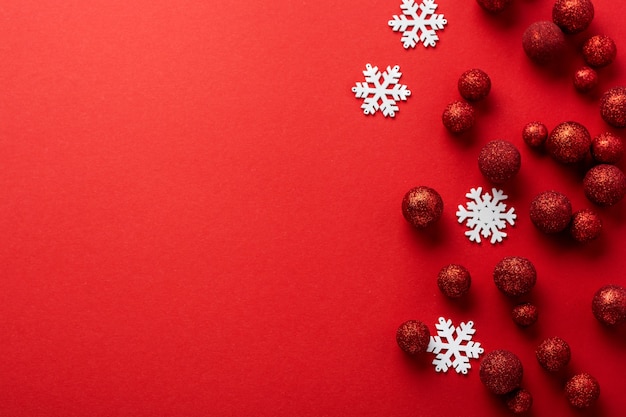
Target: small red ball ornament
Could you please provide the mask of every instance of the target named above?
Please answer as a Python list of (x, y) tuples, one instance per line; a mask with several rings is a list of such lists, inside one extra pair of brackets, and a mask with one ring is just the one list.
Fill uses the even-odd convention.
[(582, 209), (572, 215), (572, 219), (570, 229), (570, 233), (576, 242), (585, 243), (594, 240), (601, 234), (602, 228), (602, 222), (597, 212), (590, 209)]
[(571, 359), (571, 351), (569, 345), (562, 339), (558, 337), (552, 337), (547, 339), (546, 339), (540, 344), (536, 350), (536, 356), (539, 363), (543, 368), (550, 372), (557, 372), (565, 368)]
[(557, 59), (563, 53), (565, 46), (565, 38), (560, 28), (552, 22), (548, 21), (540, 21), (532, 24), (525, 30), (522, 39), (522, 46), (527, 56), (536, 63), (541, 65), (546, 64)]
[(592, 140), (591, 149), (591, 155), (596, 162), (610, 164), (614, 164), (620, 161), (624, 152), (624, 146), (621, 138), (610, 132), (606, 132), (597, 136)]
[(476, 68), (464, 72), (460, 77), (458, 81), (458, 90), (463, 98), (469, 101), (476, 101), (484, 99), (489, 94), (491, 87), (491, 81), (486, 72)]
[(445, 127), (451, 132), (455, 134), (460, 134), (472, 128), (475, 122), (475, 110), (471, 105), (463, 101), (454, 101), (447, 105), (442, 115), (442, 121)]
[(519, 388), (506, 395), (506, 399), (505, 402), (507, 407), (512, 413), (517, 414), (521, 414), (526, 413), (532, 408), (533, 398), (530, 392), (523, 388)]
[(441, 269), (438, 275), (437, 283), (440, 290), (443, 294), (450, 298), (459, 298), (465, 295), (469, 291), (471, 283), (471, 277), (469, 272), (464, 266), (453, 264), (451, 264)]
[(599, 289), (594, 295), (592, 303), (592, 311), (597, 320), (601, 323), (607, 326), (615, 326), (626, 322), (626, 288), (618, 285), (606, 285)]
[(523, 367), (519, 358), (511, 352), (506, 350), (494, 350), (484, 355), (480, 365), (479, 376), (482, 383), (486, 386), (488, 390), (495, 394), (500, 395), (506, 394), (514, 390), (519, 387), (523, 376)]
[(583, 45), (582, 52), (584, 60), (589, 66), (597, 68), (606, 66), (610, 64), (615, 60), (617, 52), (617, 48), (613, 39), (604, 35), (595, 35), (588, 39)]
[(530, 208), (530, 218), (533, 224), (541, 231), (548, 234), (561, 232), (567, 228), (571, 220), (572, 212), (571, 203), (568, 197), (556, 191), (546, 191), (538, 195), (532, 200)]
[(556, 0), (552, 12), (552, 16), (553, 22), (561, 28), (564, 33), (571, 34), (579, 33), (588, 28), (592, 21), (594, 16), (594, 8), (591, 0)]
[(427, 326), (423, 322), (416, 320), (410, 320), (401, 324), (397, 330), (396, 339), (398, 346), (406, 353), (413, 355), (426, 351), (427, 348), (430, 341), (430, 332)]
[(497, 288), (504, 294), (510, 297), (516, 297), (529, 293), (536, 283), (536, 269), (531, 261), (522, 257), (504, 257), (495, 267), (493, 273), (494, 282)]
[(588, 93), (596, 88), (599, 82), (598, 74), (594, 69), (587, 66), (584, 66), (575, 72), (573, 80), (573, 84), (576, 90), (582, 93)]
[(566, 397), (570, 404), (575, 407), (580, 409), (589, 407), (596, 402), (600, 395), (600, 387), (598, 381), (592, 376), (586, 373), (581, 373), (574, 376), (568, 380), (565, 386)]
[(537, 307), (533, 304), (529, 302), (524, 302), (513, 307), (511, 314), (514, 323), (521, 327), (526, 327), (530, 326), (536, 322), (538, 318), (538, 312)]
[(402, 212), (405, 219), (415, 227), (420, 229), (426, 227), (439, 220), (443, 211), (443, 200), (437, 191), (429, 187), (423, 186), (418, 186), (408, 191), (405, 195), (402, 201)]
[(557, 161), (563, 163), (573, 163), (583, 161), (589, 152), (591, 141), (591, 137), (588, 131), (582, 124), (573, 121), (569, 121), (558, 124), (549, 135), (546, 142), (546, 147), (549, 154)]
[(481, 150), (478, 159), (479, 168), (482, 174), (490, 181), (496, 184), (501, 184), (506, 182), (513, 178), (519, 172), (521, 165), (521, 158), (520, 153), (515, 145), (507, 141), (501, 140), (494, 140), (487, 143)]
[(528, 123), (524, 127), (522, 133), (522, 137), (524, 141), (528, 146), (533, 148), (537, 148), (543, 145), (547, 138), (549, 133), (547, 127), (543, 123), (536, 121)]
[(583, 180), (583, 189), (587, 198), (594, 203), (601, 206), (611, 206), (621, 201), (626, 193), (626, 177), (622, 171), (616, 166), (608, 164), (600, 164), (590, 169), (585, 176)]
[(512, 2), (512, 0), (477, 0), (477, 3), (485, 10), (491, 13), (497, 13), (501, 12), (507, 8)]
[(605, 122), (614, 127), (622, 128), (626, 126), (626, 87), (618, 86), (620, 87), (613, 87), (603, 94), (600, 105), (601, 116)]

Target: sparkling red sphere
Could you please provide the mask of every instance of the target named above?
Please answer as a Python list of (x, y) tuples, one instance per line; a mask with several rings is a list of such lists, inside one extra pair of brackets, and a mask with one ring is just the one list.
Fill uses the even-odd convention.
[(583, 180), (583, 189), (587, 198), (594, 203), (601, 206), (611, 206), (621, 201), (626, 194), (626, 176), (619, 168), (614, 165), (606, 164), (601, 164), (591, 168), (586, 174)]
[(570, 404), (575, 407), (580, 409), (589, 407), (596, 402), (600, 395), (600, 386), (597, 380), (592, 376), (586, 373), (581, 373), (573, 376), (567, 381), (565, 387), (566, 397)]
[(548, 234), (561, 232), (567, 228), (571, 221), (572, 211), (571, 203), (568, 197), (561, 193), (554, 191), (546, 191), (536, 196), (531, 202), (530, 211), (530, 218), (533, 224), (541, 231)]
[(610, 164), (615, 164), (621, 160), (624, 152), (624, 147), (622, 139), (616, 135), (610, 132), (605, 132), (593, 138), (591, 146), (591, 155), (596, 162)]
[(563, 33), (559, 27), (554, 23), (550, 21), (540, 21), (531, 24), (525, 31), (522, 38), (522, 46), (527, 56), (536, 63), (542, 65), (553, 61), (563, 54), (565, 46), (565, 38)]
[(506, 395), (506, 399), (505, 402), (507, 407), (512, 413), (516, 414), (520, 414), (527, 413), (531, 409), (533, 402), (533, 398), (530, 392), (523, 388), (519, 388)]
[(581, 243), (585, 243), (598, 238), (602, 230), (602, 222), (600, 216), (596, 211), (589, 209), (582, 209), (573, 214), (570, 229), (570, 233), (574, 240)]
[(582, 93), (587, 93), (595, 89), (599, 82), (599, 78), (597, 73), (592, 67), (584, 66), (575, 72), (573, 80), (573, 84), (576, 90)]
[(536, 282), (536, 269), (531, 261), (523, 257), (517, 257), (513, 256), (503, 258), (495, 267), (493, 273), (493, 277), (496, 287), (504, 294), (510, 297), (515, 297), (527, 294), (532, 290)]
[(475, 110), (471, 105), (464, 101), (456, 100), (447, 105), (442, 115), (442, 121), (445, 127), (451, 132), (455, 134), (460, 134), (472, 128), (475, 123)]
[(402, 212), (405, 219), (415, 227), (419, 229), (427, 227), (440, 219), (443, 211), (443, 201), (439, 193), (432, 188), (425, 186), (418, 186), (408, 191), (405, 195), (402, 201)]
[(626, 322), (626, 288), (618, 285), (607, 285), (600, 288), (594, 295), (592, 303), (592, 311), (597, 320), (601, 323), (607, 326), (615, 326)]
[(538, 312), (537, 307), (533, 304), (529, 302), (525, 302), (517, 305), (513, 307), (511, 314), (514, 323), (521, 327), (526, 327), (530, 326), (535, 323), (538, 319)]
[(546, 339), (540, 344), (536, 350), (536, 356), (539, 363), (544, 369), (550, 372), (558, 372), (565, 368), (571, 359), (571, 351), (567, 342), (558, 337), (553, 337)]
[(491, 87), (491, 81), (487, 73), (478, 68), (474, 68), (466, 71), (461, 75), (457, 83), (459, 92), (463, 98), (469, 101), (476, 101), (484, 99), (489, 94)]
[(588, 130), (582, 124), (572, 121), (561, 123), (555, 127), (549, 135), (546, 142), (546, 148), (549, 154), (557, 161), (563, 163), (573, 163), (582, 161), (588, 155), (591, 143), (591, 136)]
[(442, 268), (438, 274), (437, 283), (440, 290), (443, 294), (450, 298), (459, 298), (465, 295), (469, 291), (471, 283), (471, 277), (469, 272), (465, 267), (455, 264), (451, 264)]
[(610, 64), (615, 60), (617, 53), (617, 48), (613, 39), (605, 35), (595, 35), (588, 39), (583, 45), (582, 50), (582, 54), (585, 61), (589, 66), (598, 68), (606, 66)]
[(622, 128), (626, 126), (626, 87), (619, 86), (617, 87), (613, 87), (603, 94), (600, 103), (600, 108), (601, 116), (605, 122), (614, 127)]
[(591, 0), (556, 0), (552, 12), (552, 16), (553, 22), (561, 28), (564, 33), (571, 34), (579, 33), (587, 29), (591, 23), (594, 17), (594, 8)]
[(511, 392), (520, 386), (523, 375), (523, 367), (519, 358), (512, 352), (505, 350), (494, 350), (484, 355), (480, 364), (479, 375), (481, 381), (493, 394), (502, 395)]
[(396, 334), (396, 340), (399, 347), (406, 353), (413, 355), (426, 351), (427, 348), (430, 341), (430, 332), (427, 326), (422, 322), (418, 320), (410, 320), (401, 324), (398, 328)]
[(496, 184), (501, 184), (506, 182), (513, 178), (519, 171), (521, 166), (521, 157), (520, 153), (515, 145), (505, 140), (494, 140), (487, 143), (481, 150), (479, 154), (478, 161), (479, 168), (482, 174), (490, 181)]
[(525, 125), (522, 132), (522, 137), (524, 141), (529, 147), (536, 148), (542, 146), (545, 142), (548, 136), (548, 130), (546, 126), (542, 123), (537, 121), (533, 121)]
[(492, 13), (498, 13), (504, 11), (512, 2), (512, 0), (477, 0), (477, 3), (485, 10)]

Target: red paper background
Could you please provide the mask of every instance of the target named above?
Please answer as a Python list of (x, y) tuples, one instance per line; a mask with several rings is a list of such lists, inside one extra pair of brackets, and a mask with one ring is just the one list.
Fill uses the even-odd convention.
[[(534, 195), (549, 188), (568, 194), (575, 209), (591, 207), (581, 190), (582, 167), (565, 167), (524, 146), (520, 133), (524, 124), (538, 118), (551, 128), (565, 120), (580, 121), (595, 135), (610, 129), (598, 116), (599, 92), (625, 83), (623, 50), (626, 46), (625, 3), (595, 0), (596, 18), (587, 33), (569, 38), (568, 58), (557, 68), (539, 68), (528, 61), (521, 48), (521, 34), (532, 21), (550, 19), (552, 1), (518, 0), (504, 15), (488, 16), (472, 0), (439, 0), (439, 10), (449, 21), (436, 48), (406, 50), (386, 23), (399, 10), (399, 2), (277, 0), (270, 2), (136, 0), (5, 0), (0, 7), (0, 225), (0, 416), (462, 416), (509, 415), (501, 401), (487, 392), (478, 379), (478, 361), (467, 376), (435, 373), (428, 354), (412, 361), (396, 347), (395, 330), (405, 319), (420, 319), (433, 327), (439, 316), (476, 323), (476, 339), (488, 350), (503, 348), (517, 353), (525, 367), (523, 386), (534, 394), (533, 416), (617, 416), (626, 409), (623, 391), (626, 332), (601, 328), (590, 312), (592, 294), (607, 282), (625, 285), (624, 204), (601, 210), (605, 228), (602, 239), (585, 246), (572, 244), (566, 236), (543, 236), (529, 223), (528, 206)], [(470, 244), (453, 214), (471, 186), (490, 187), (477, 170), (476, 158), (481, 145), (497, 137), (515, 142), (522, 152), (523, 168), (516, 180), (504, 187), (520, 219), (500, 246)], [(540, 307), (540, 322), (529, 330), (519, 330), (508, 316), (513, 301), (503, 298), (491, 281), (492, 266), (507, 255), (528, 256), (536, 265), (539, 280), (530, 298)], [(366, 62), (381, 67), (401, 65), (402, 81), (414, 92), (394, 119), (363, 115), (350, 88), (361, 79)], [(493, 92), (478, 108), (478, 122), (471, 134), (458, 138), (447, 134), (440, 121), (444, 105), (459, 97), (455, 83), (463, 70), (479, 66), (491, 75)], [(571, 73), (584, 62), (576, 50), (587, 36), (598, 33), (610, 34), (618, 43), (618, 61), (601, 71), (598, 94), (583, 97), (572, 88)], [(430, 185), (441, 193), (446, 207), (439, 225), (426, 232), (413, 231), (401, 216), (400, 200), (415, 185)], [(593, 374), (603, 386), (600, 401), (590, 410), (581, 413), (568, 406), (561, 389), (567, 375), (584, 371)], [(568, 340), (574, 357), (564, 375), (548, 375), (537, 364), (533, 351), (543, 338), (555, 335)], [(473, 275), (471, 294), (464, 302), (449, 302), (437, 291), (435, 276), (449, 262), (463, 263)]]

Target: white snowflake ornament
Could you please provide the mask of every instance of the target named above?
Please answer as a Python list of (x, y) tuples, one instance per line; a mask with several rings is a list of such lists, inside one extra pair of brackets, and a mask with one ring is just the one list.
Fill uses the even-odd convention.
[(403, 0), (401, 7), (403, 15), (393, 15), (393, 19), (388, 22), (393, 31), (402, 32), (402, 40), (404, 49), (413, 48), (421, 41), (424, 47), (435, 47), (439, 38), (436, 31), (443, 29), (447, 22), (443, 14), (436, 14), (435, 12), (438, 6), (434, 0), (423, 0), (419, 6), (412, 0)]
[(385, 72), (380, 72), (377, 67), (368, 63), (363, 73), (365, 77), (365, 82), (357, 82), (356, 86), (352, 87), (352, 92), (355, 93), (356, 98), (363, 98), (364, 100), (361, 106), (365, 115), (373, 114), (379, 109), (385, 117), (395, 117), (395, 112), (400, 109), (397, 105), (397, 101), (406, 101), (411, 94), (411, 92), (406, 85), (399, 84), (399, 80), (402, 74), (398, 65), (392, 68), (388, 66)]
[(473, 188), (465, 196), (473, 201), (466, 203), (466, 207), (459, 205), (456, 214), (459, 223), (466, 222), (466, 226), (472, 230), (464, 232), (469, 240), (477, 243), (481, 243), (481, 237), (486, 238), (491, 237), (490, 244), (500, 243), (508, 235), (504, 230), (508, 224), (514, 226), (516, 217), (515, 209), (511, 207), (507, 212), (507, 206), (502, 202), (508, 198), (502, 191), (492, 188), (492, 196), (488, 193), (482, 194), (482, 187)]
[(435, 327), (437, 328), (437, 336), (431, 336), (427, 351), (437, 355), (431, 364), (435, 365), (436, 372), (447, 372), (450, 368), (454, 368), (457, 373), (467, 374), (471, 366), (470, 359), (477, 359), (484, 351), (479, 342), (471, 341), (476, 330), (473, 327), (474, 322), (470, 321), (466, 323), (462, 322), (456, 328), (451, 321), (441, 317)]

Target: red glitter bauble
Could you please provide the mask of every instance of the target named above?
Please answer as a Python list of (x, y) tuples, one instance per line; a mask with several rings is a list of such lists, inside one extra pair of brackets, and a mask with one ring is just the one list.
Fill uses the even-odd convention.
[(583, 161), (589, 152), (591, 141), (591, 137), (587, 129), (579, 123), (571, 121), (561, 123), (555, 127), (549, 135), (546, 142), (546, 147), (549, 154), (557, 161), (563, 163), (573, 163)]
[(423, 322), (416, 320), (410, 320), (401, 324), (397, 330), (396, 339), (399, 347), (406, 353), (413, 355), (426, 351), (430, 341), (430, 332), (427, 326)]
[(612, 38), (604, 35), (595, 35), (588, 39), (583, 45), (582, 52), (584, 60), (589, 66), (596, 67), (603, 67), (609, 65), (615, 60), (617, 53), (617, 48), (615, 43)]
[(402, 201), (402, 211), (403, 215), (407, 221), (417, 228), (424, 228), (439, 220), (443, 211), (443, 200), (437, 191), (429, 187), (423, 186), (418, 186), (408, 191), (405, 195)]
[(516, 175), (520, 169), (521, 165), (521, 157), (517, 147), (508, 141), (500, 140), (494, 140), (487, 143), (481, 150), (478, 159), (479, 168), (482, 174), (489, 180), (494, 183), (499, 184), (505, 183)]
[(546, 64), (558, 58), (563, 53), (565, 46), (565, 38), (560, 28), (552, 22), (548, 21), (540, 21), (532, 24), (525, 30), (522, 39), (522, 45), (526, 54), (530, 59), (539, 64)]
[(512, 0), (477, 0), (477, 3), (485, 10), (492, 13), (497, 13), (501, 12), (507, 8), (512, 2)]
[(594, 404), (600, 396), (600, 387), (598, 381), (591, 375), (585, 373), (581, 373), (574, 376), (568, 380), (565, 386), (566, 397), (571, 405), (577, 408), (586, 408)]
[(524, 302), (513, 307), (511, 314), (514, 323), (521, 327), (526, 327), (530, 326), (536, 322), (538, 318), (538, 314), (537, 307), (533, 304), (529, 302)]
[(569, 345), (562, 339), (558, 337), (552, 337), (543, 341), (536, 350), (536, 356), (539, 363), (543, 368), (550, 372), (557, 372), (565, 368), (571, 359), (571, 351)]
[(510, 393), (506, 395), (506, 400), (505, 400), (507, 408), (514, 414), (520, 414), (528, 412), (532, 408), (533, 398), (530, 392), (523, 388), (519, 388)]
[(598, 321), (607, 326), (615, 326), (626, 322), (626, 288), (618, 285), (606, 285), (599, 289), (594, 295), (592, 303), (592, 312)]
[(602, 228), (602, 222), (598, 214), (594, 211), (590, 209), (582, 209), (572, 215), (572, 219), (570, 229), (570, 233), (576, 241), (583, 243), (596, 239), (600, 235)]
[(593, 90), (598, 86), (599, 80), (597, 72), (592, 68), (585, 66), (575, 72), (573, 80), (573, 84), (576, 90), (582, 93), (587, 93)]
[(564, 33), (573, 34), (581, 32), (588, 28), (592, 21), (594, 16), (594, 8), (592, 2), (589, 0), (556, 0), (552, 12), (552, 18), (555, 24), (559, 26), (563, 31)]
[(519, 387), (523, 376), (523, 367), (521, 361), (516, 355), (509, 351), (503, 350), (494, 350), (484, 355), (480, 365), (479, 375), (481, 381), (492, 393), (500, 395), (506, 394), (514, 390)]
[(464, 72), (460, 77), (458, 81), (458, 89), (462, 97), (469, 101), (477, 101), (483, 99), (489, 94), (491, 87), (491, 81), (488, 75), (483, 71), (476, 68)]
[(621, 201), (626, 193), (626, 177), (622, 171), (616, 166), (608, 164), (600, 164), (590, 169), (585, 176), (583, 180), (583, 186), (584, 192), (588, 199), (594, 203), (601, 206), (611, 206)]
[(495, 284), (500, 291), (506, 295), (512, 297), (520, 296), (528, 293), (534, 286), (536, 282), (536, 270), (532, 262), (525, 258), (521, 257), (505, 257), (494, 267), (493, 277)]
[(601, 116), (605, 122), (614, 127), (622, 128), (626, 126), (626, 87), (620, 87), (613, 87), (603, 94), (600, 105)]
[(591, 149), (591, 154), (596, 162), (610, 164), (614, 164), (620, 161), (624, 152), (624, 146), (621, 138), (610, 132), (606, 132), (597, 136), (592, 140)]
[(546, 140), (548, 136), (548, 130), (546, 126), (540, 122), (536, 121), (528, 123), (524, 127), (522, 133), (522, 137), (525, 143), (529, 146), (533, 148), (537, 148), (543, 145)]
[(439, 271), (437, 282), (438, 286), (442, 293), (448, 297), (453, 298), (459, 298), (466, 294), (469, 290), (471, 283), (471, 277), (469, 271), (463, 266), (454, 264), (450, 264)]
[(546, 191), (538, 195), (532, 200), (530, 208), (530, 218), (533, 224), (541, 231), (548, 234), (561, 232), (567, 228), (571, 220), (572, 212), (571, 203), (567, 196), (555, 191)]
[(453, 101), (452, 103), (448, 104), (443, 113), (442, 120), (445, 127), (451, 132), (455, 134), (459, 134), (468, 130), (475, 124), (475, 110), (471, 105), (463, 101)]

